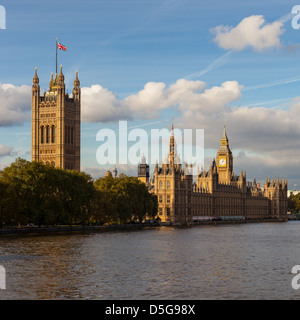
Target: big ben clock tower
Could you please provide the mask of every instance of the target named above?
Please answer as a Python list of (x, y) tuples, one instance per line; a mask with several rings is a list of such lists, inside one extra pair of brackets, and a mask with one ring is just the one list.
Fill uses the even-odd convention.
[(233, 158), (232, 153), (229, 147), (229, 143), (228, 138), (226, 132), (226, 127), (224, 126), (223, 136), (222, 136), (221, 140), (220, 147), (217, 153), (217, 165), (218, 177), (219, 183), (230, 184), (232, 175), (233, 173)]

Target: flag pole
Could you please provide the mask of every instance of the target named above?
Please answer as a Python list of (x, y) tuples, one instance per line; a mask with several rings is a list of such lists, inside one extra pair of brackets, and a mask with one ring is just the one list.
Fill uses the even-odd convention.
[(57, 37), (56, 39), (56, 76), (57, 74)]

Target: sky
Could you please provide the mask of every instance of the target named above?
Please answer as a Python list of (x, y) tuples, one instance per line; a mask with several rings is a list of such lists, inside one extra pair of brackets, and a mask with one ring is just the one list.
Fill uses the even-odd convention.
[[(95, 140), (100, 129), (110, 129), (119, 134), (119, 121), (127, 121), (128, 131), (139, 127), (149, 134), (152, 129), (171, 129), (172, 121), (177, 129), (204, 129), (204, 168), (208, 169), (217, 152), (225, 123), (230, 145), (234, 158), (234, 170), (237, 175), (245, 169), (249, 182), (255, 178), (263, 184), (266, 178), (288, 178), (289, 189), (300, 189), (300, 31), (297, 27), (297, 12), (291, 13), (297, 2), (286, 0), (245, 1), (237, 0), (222, 1), (178, 0), (90, 0), (82, 1), (0, 0), (6, 14), (6, 29), (0, 29), (0, 169), (8, 165), (18, 157), (31, 160), (31, 86), (36, 66), (42, 91), (48, 89), (51, 73), (55, 71), (55, 61), (56, 39), (67, 47), (67, 52), (58, 51), (58, 64), (62, 65), (67, 90), (71, 94), (77, 69), (81, 85), (82, 99), (81, 164), (82, 170), (97, 178), (113, 168), (114, 164), (100, 165), (96, 157), (97, 151), (102, 142)], [(116, 163), (119, 172), (137, 175), (136, 165), (125, 165)]]

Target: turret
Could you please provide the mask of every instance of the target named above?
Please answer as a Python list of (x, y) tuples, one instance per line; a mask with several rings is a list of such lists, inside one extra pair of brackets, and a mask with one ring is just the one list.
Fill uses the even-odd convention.
[(53, 73), (51, 73), (51, 77), (49, 85), (49, 91), (53, 91), (51, 90), (54, 84), (53, 75)]
[(37, 75), (37, 68), (35, 68), (35, 74), (33, 78), (32, 93), (32, 105), (36, 107), (38, 107), (38, 101), (40, 93), (39, 79)]
[(149, 166), (146, 162), (146, 159), (143, 155), (142, 161), (143, 162), (138, 165), (138, 179), (143, 182), (147, 185), (149, 185)]
[(33, 78), (33, 84), (39, 84), (39, 79), (37, 75), (37, 68), (35, 68), (35, 74)]
[(80, 100), (80, 82), (78, 78), (78, 71), (76, 71), (76, 76), (74, 81), (73, 94), (73, 98), (76, 100)]
[(175, 152), (175, 144), (174, 131), (174, 127), (172, 122), (171, 137), (170, 136), (169, 152), (169, 162), (172, 166), (174, 164)]
[(57, 87), (61, 89), (63, 89), (63, 91), (65, 90), (64, 77), (62, 70), (62, 64), (60, 67), (60, 73), (57, 78)]
[(33, 82), (32, 89), (33, 96), (38, 96), (40, 91), (39, 83), (39, 79), (37, 75), (37, 68), (35, 68), (35, 74), (33, 78)]

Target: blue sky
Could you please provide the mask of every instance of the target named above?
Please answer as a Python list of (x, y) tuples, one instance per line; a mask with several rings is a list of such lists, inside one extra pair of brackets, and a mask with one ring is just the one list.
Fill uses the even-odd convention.
[[(300, 87), (300, 30), (292, 29), (290, 13), (296, 2), (287, 0), (245, 1), (148, 0), (56, 1), (32, 1), (2, 0), (0, 4), (6, 8), (6, 30), (0, 30), (1, 47), (0, 54), (0, 85), (9, 84), (18, 92), (18, 101), (7, 101), (7, 97), (0, 89), (0, 116), (4, 120), (8, 115), (6, 108), (22, 113), (19, 121), (0, 121), (0, 164), (2, 168), (19, 156), (30, 160), (30, 103), (27, 86), (31, 86), (35, 68), (37, 66), (41, 89), (47, 89), (51, 72), (55, 72), (55, 38), (67, 47), (68, 52), (59, 52), (59, 64), (63, 65), (67, 89), (71, 92), (76, 69), (79, 73), (83, 94), (94, 94), (93, 101), (84, 98), (82, 130), (82, 168), (97, 177), (110, 167), (100, 167), (95, 156), (99, 143), (95, 138), (98, 130), (105, 128), (117, 129), (119, 120), (130, 119), (128, 127), (140, 127), (146, 129), (170, 127), (172, 120), (178, 128), (205, 128), (206, 167), (216, 153), (225, 121), (234, 157), (235, 171), (238, 175), (241, 169), (247, 170), (247, 179), (264, 181), (265, 177), (288, 177), (290, 189), (295, 184), (300, 185), (300, 144), (299, 140), (300, 126), (296, 125)], [(264, 21), (257, 34), (248, 25), (247, 30), (240, 28), (228, 41), (224, 36), (246, 19), (260, 15)], [(267, 25), (272, 29), (266, 38), (275, 40), (262, 49), (260, 29)], [(216, 41), (217, 26), (229, 26), (218, 33), (227, 44)], [(170, 93), (176, 83), (175, 91), (180, 97), (174, 100)], [(203, 105), (197, 109), (191, 97)], [(149, 104), (143, 104), (142, 96), (148, 97)], [(275, 21), (283, 21), (279, 27), (275, 26)], [(127, 171), (134, 174), (136, 170), (131, 167)], [(237, 46), (245, 40), (243, 49)], [(229, 82), (226, 90), (221, 85)], [(158, 83), (165, 86), (158, 89)], [(160, 97), (166, 98), (162, 104)], [(180, 78), (187, 81), (179, 83)]]

